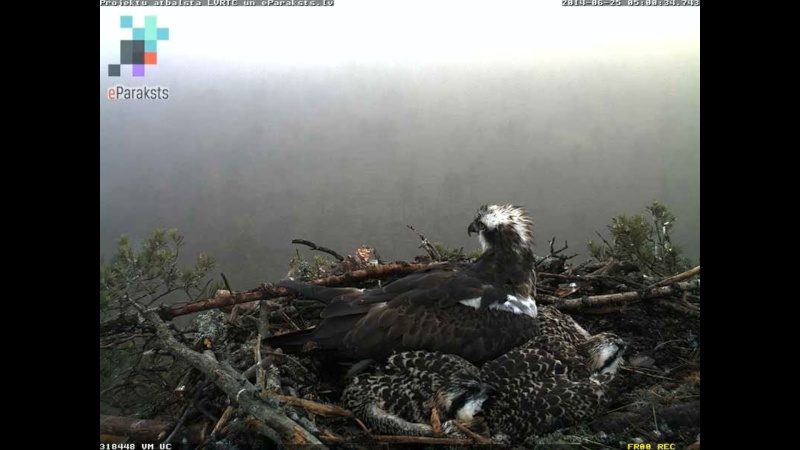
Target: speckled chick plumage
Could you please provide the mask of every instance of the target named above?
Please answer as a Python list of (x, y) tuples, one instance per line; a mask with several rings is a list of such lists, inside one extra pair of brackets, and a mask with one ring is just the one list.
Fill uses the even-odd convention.
[(351, 410), (370, 427), (382, 433), (418, 436), (428, 436), (434, 434), (431, 424), (433, 408), (436, 409), (445, 433), (458, 434), (458, 428), (447, 422), (458, 420), (475, 428), (483, 427), (482, 418), (477, 417), (483, 404), (495, 387), (482, 382), (477, 368), (461, 357), (435, 352), (413, 351), (399, 353), (388, 358), (386, 365), (373, 374), (355, 376), (343, 393), (342, 400), (345, 407)]
[[(345, 406), (349, 407), (378, 431), (386, 433), (424, 435), (430, 433), (430, 409), (442, 392), (458, 391), (457, 406), (470, 405), (468, 419), (487, 427), (493, 436), (504, 436), (512, 442), (520, 442), (531, 435), (547, 433), (557, 428), (583, 422), (595, 416), (604, 409), (613, 396), (615, 374), (624, 346), (622, 340), (610, 332), (592, 336), (569, 316), (551, 307), (543, 307), (538, 318), (541, 335), (478, 368), (465, 360), (449, 355), (421, 351), (396, 354), (390, 358), (391, 369), (382, 374), (357, 377), (345, 392)], [(438, 406), (443, 420), (458, 419), (458, 408)], [(464, 385), (463, 379), (470, 379), (474, 390), (455, 387)]]

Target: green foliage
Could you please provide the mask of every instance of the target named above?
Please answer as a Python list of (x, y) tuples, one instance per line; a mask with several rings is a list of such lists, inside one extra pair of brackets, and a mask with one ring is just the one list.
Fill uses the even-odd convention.
[(318, 255), (314, 255), (309, 261), (300, 251), (296, 249), (296, 255), (292, 263), (295, 269), (295, 276), (302, 280), (306, 280), (318, 278), (325, 276), (330, 273), (338, 264), (324, 256)]
[(150, 305), (174, 291), (183, 291), (193, 300), (207, 294), (211, 285), (210, 281), (203, 283), (209, 272), (216, 264), (212, 257), (204, 253), (199, 253), (193, 266), (182, 268), (178, 268), (178, 261), (184, 238), (174, 229), (167, 230), (157, 229), (142, 243), (139, 249), (134, 248), (128, 236), (121, 236), (118, 241), (117, 252), (110, 263), (100, 262), (100, 293), (101, 317), (112, 308), (128, 309), (125, 298)]
[[(183, 246), (183, 237), (175, 230), (156, 229), (140, 246), (134, 246), (128, 236), (121, 236), (118, 241), (116, 253), (109, 262), (100, 261), (100, 314), (101, 330), (104, 324), (116, 324), (115, 320), (123, 317), (136, 316), (130, 304), (131, 300), (148, 307), (166, 299), (172, 293), (183, 293), (191, 301), (210, 296), (220, 285), (212, 285), (212, 280), (207, 278), (209, 271), (215, 267), (215, 260), (210, 256), (200, 252), (192, 266), (178, 267), (180, 251)], [(140, 358), (145, 346), (144, 340), (131, 337), (130, 324), (128, 328), (118, 329), (110, 326), (110, 331), (100, 337), (100, 370), (101, 392), (112, 392), (107, 395), (101, 395), (101, 402), (124, 409), (123, 405), (137, 405), (133, 395), (124, 388), (134, 365), (143, 363)]]
[(482, 252), (478, 250), (465, 254), (463, 247), (456, 248), (454, 247), (448, 247), (443, 244), (435, 241), (432, 245), (434, 249), (440, 257), (441, 260), (455, 261), (478, 258)]
[(327, 270), (335, 266), (335, 263), (326, 257), (319, 255), (315, 255), (313, 259), (312, 269), (317, 273), (323, 273)]
[(611, 237), (611, 242), (600, 236), (602, 243), (590, 240), (586, 243), (592, 256), (602, 261), (611, 258), (623, 261), (629, 261), (637, 265), (646, 273), (651, 275), (664, 276), (675, 274), (690, 268), (690, 262), (682, 256), (682, 249), (678, 246), (673, 245), (670, 237), (675, 224), (676, 218), (666, 206), (655, 201), (644, 209), (650, 214), (650, 220), (644, 215), (629, 215), (622, 214), (612, 219), (612, 223), (608, 227)]

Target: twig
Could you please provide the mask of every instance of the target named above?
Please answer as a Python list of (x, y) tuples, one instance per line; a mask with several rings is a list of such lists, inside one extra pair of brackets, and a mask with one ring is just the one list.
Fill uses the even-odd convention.
[(556, 251), (554, 248), (554, 243), (556, 238), (555, 236), (549, 241), (549, 247), (550, 251), (549, 255), (542, 258), (535, 262), (534, 268), (538, 268), (543, 262), (548, 260), (551, 258), (557, 258), (563, 261), (566, 261), (573, 258), (579, 254), (575, 254), (567, 256), (560, 255), (564, 250), (568, 249), (568, 242), (565, 240), (564, 246)]
[(232, 295), (234, 291), (232, 290), (227, 278), (224, 273), (220, 272), (221, 278), (222, 278), (227, 290), (228, 290)]
[(427, 253), (428, 253), (432, 260), (437, 261), (441, 261), (443, 258), (435, 248), (420, 231), (416, 230), (412, 225), (407, 224), (406, 226), (411, 230), (416, 233), (421, 240), (421, 243), (419, 247), (425, 249)]
[(296, 406), (301, 407), (310, 412), (319, 415), (328, 416), (353, 417), (353, 413), (335, 405), (323, 404), (308, 400), (295, 397), (287, 396), (269, 392), (262, 392), (263, 396), (274, 398), (282, 402)]
[(653, 405), (651, 405), (652, 410), (653, 414), (654, 428), (654, 430), (659, 430), (657, 417), (656, 415), (655, 406)]
[(639, 370), (632, 368), (622, 366), (624, 367), (620, 367), (621, 369), (636, 373), (637, 373), (655, 378), (672, 381), (677, 381), (674, 379), (670, 378), (653, 374), (649, 373), (645, 371)]
[(610, 244), (599, 232), (595, 231), (596, 235), (597, 234), (607, 247), (609, 251), (612, 251), (613, 249), (613, 245)]
[(556, 239), (555, 235), (549, 242), (550, 254), (549, 256), (555, 256), (567, 249), (568, 249), (568, 242), (565, 240), (564, 246), (558, 250), (554, 250), (554, 243)]
[(431, 423), (432, 429), (434, 434), (438, 435), (442, 432), (440, 419), (437, 406), (433, 406), (431, 410)]
[(493, 443), (492, 441), (474, 432), (457, 420), (452, 422), (465, 434), (473, 440), (479, 444), (483, 444), (484, 445)]
[(391, 443), (412, 444), (450, 445), (462, 445), (475, 444), (472, 440), (468, 439), (450, 438), (423, 437), (421, 436), (405, 436), (383, 435), (372, 435), (371, 439), (377, 442)]
[(345, 257), (333, 250), (326, 247), (319, 246), (312, 242), (304, 239), (293, 239), (291, 244), (299, 244), (304, 245), (309, 247), (313, 250), (318, 251), (329, 254), (334, 257), (339, 261), (344, 261)]
[(216, 435), (227, 423), (229, 421), (235, 410), (234, 406), (228, 406), (225, 410), (220, 418), (217, 422), (212, 430), (211, 435)]
[(164, 441), (164, 443), (170, 443), (182, 426), (187, 418), (189, 413), (191, 409), (191, 405), (187, 405), (183, 413), (178, 422), (172, 431), (169, 435)]
[(290, 325), (296, 330), (300, 330), (301, 328), (286, 314), (284, 310), (279, 310), (279, 312), (282, 318)]
[(354, 420), (364, 432), (366, 434), (369, 436), (372, 436), (372, 434), (368, 428), (361, 420), (356, 417), (354, 417)]

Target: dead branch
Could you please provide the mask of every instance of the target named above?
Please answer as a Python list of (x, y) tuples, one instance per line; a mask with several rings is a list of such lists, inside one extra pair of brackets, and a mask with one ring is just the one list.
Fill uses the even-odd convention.
[(550, 254), (549, 256), (555, 256), (568, 248), (568, 242), (565, 240), (564, 246), (558, 250), (554, 250), (554, 244), (556, 239), (555, 235), (549, 242)]
[(442, 433), (440, 417), (438, 411), (438, 407), (434, 405), (431, 409), (431, 426), (434, 434), (438, 435)]
[(235, 408), (229, 405), (225, 410), (220, 418), (217, 422), (212, 430), (211, 434), (212, 436), (218, 434), (221, 429), (226, 425), (232, 416)]
[[(100, 433), (105, 435), (122, 436), (128, 437), (139, 442), (156, 442), (161, 434), (165, 434), (175, 427), (174, 423), (164, 421), (152, 420), (144, 420), (133, 418), (100, 414)], [(191, 444), (199, 444), (202, 440), (203, 424), (198, 424), (183, 428), (183, 432), (181, 436), (186, 438)]]
[(408, 444), (450, 445), (465, 445), (474, 444), (475, 442), (469, 439), (414, 436), (384, 435), (372, 435), (364, 437), (352, 438), (343, 438), (324, 434), (320, 438), (327, 443), (334, 444), (356, 444), (370, 442)]
[[(237, 293), (229, 296), (221, 296), (206, 300), (190, 303), (181, 307), (172, 309), (167, 307), (159, 310), (159, 316), (166, 321), (176, 317), (212, 309), (224, 308), (238, 304), (262, 300), (275, 299), (279, 297), (291, 296), (295, 294), (284, 288), (266, 284), (256, 289)], [(392, 263), (365, 268), (343, 275), (335, 275), (308, 281), (308, 283), (323, 286), (335, 287), (370, 279), (384, 279), (388, 277), (406, 275), (425, 267), (428, 264), (418, 263), (411, 264), (405, 263)]]
[(652, 288), (670, 285), (685, 280), (694, 276), (700, 273), (700, 265), (674, 276), (670, 277), (658, 282), (651, 285), (647, 288)]
[(429, 256), (433, 261), (441, 261), (442, 257), (432, 244), (426, 238), (423, 233), (417, 230), (411, 225), (408, 224), (405, 226), (417, 234), (421, 241), (419, 248), (425, 249)]
[(551, 304), (562, 310), (574, 310), (584, 308), (597, 307), (619, 302), (619, 303), (652, 298), (662, 297), (679, 294), (681, 290), (700, 288), (700, 279), (688, 282), (673, 283), (672, 285), (639, 291), (634, 291), (603, 295), (592, 296), (575, 299), (567, 299), (546, 295), (542, 295), (537, 298), (546, 304)]
[(279, 433), (284, 440), (294, 444), (322, 444), (318, 439), (295, 422), (270, 406), (261, 399), (256, 388), (245, 378), (227, 363), (222, 363), (190, 349), (178, 341), (155, 310), (146, 310), (136, 302), (130, 301), (131, 305), (148, 321), (154, 326), (162, 344), (168, 351), (177, 357), (181, 358), (204, 374), (226, 394), (232, 400), (237, 402), (242, 409)]
[(371, 279), (384, 279), (393, 276), (401, 276), (410, 274), (427, 266), (429, 264), (421, 263), (401, 263), (397, 262), (388, 264), (373, 266), (342, 275), (336, 275), (309, 281), (310, 284), (332, 287), (341, 286), (345, 286), (351, 283), (356, 283), (360, 281)]
[(307, 246), (313, 250), (318, 251), (329, 254), (334, 257), (339, 261), (344, 261), (345, 257), (333, 250), (326, 247), (319, 246), (312, 242), (304, 239), (293, 239), (291, 244), (299, 244)]
[(274, 398), (282, 402), (303, 408), (308, 411), (315, 414), (325, 416), (353, 417), (353, 413), (335, 405), (317, 403), (313, 401), (295, 397), (282, 395), (271, 392), (262, 391), (262, 395), (268, 397)]

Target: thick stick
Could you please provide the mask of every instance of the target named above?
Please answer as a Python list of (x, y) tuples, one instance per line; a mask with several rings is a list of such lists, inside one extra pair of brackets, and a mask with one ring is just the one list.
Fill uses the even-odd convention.
[(694, 281), (675, 283), (669, 286), (660, 287), (652, 289), (646, 289), (643, 293), (639, 291), (634, 291), (612, 294), (592, 296), (576, 299), (567, 299), (546, 295), (539, 296), (538, 299), (547, 304), (551, 304), (562, 310), (574, 310), (582, 308), (596, 307), (616, 303), (628, 302), (642, 299), (662, 297), (678, 294), (682, 290), (700, 288), (700, 280), (694, 280)]
[[(196, 302), (174, 309), (166, 308), (159, 311), (159, 315), (166, 320), (192, 313), (231, 306), (238, 304), (293, 295), (293, 292), (281, 287), (266, 285), (260, 288), (230, 295)], [(321, 286), (327, 286), (331, 287), (345, 285), (368, 279), (381, 279), (393, 276), (406, 275), (423, 268), (428, 264), (414, 264), (392, 263), (363, 269), (344, 275), (336, 275), (309, 281), (308, 283)]]
[[(173, 423), (155, 420), (144, 420), (126, 417), (106, 415), (100, 414), (100, 434), (129, 437), (135, 441), (146, 443), (156, 443), (160, 435), (168, 433), (176, 424)], [(201, 442), (201, 436), (203, 427), (202, 423), (184, 428), (183, 435), (193, 444), (197, 444)]]

